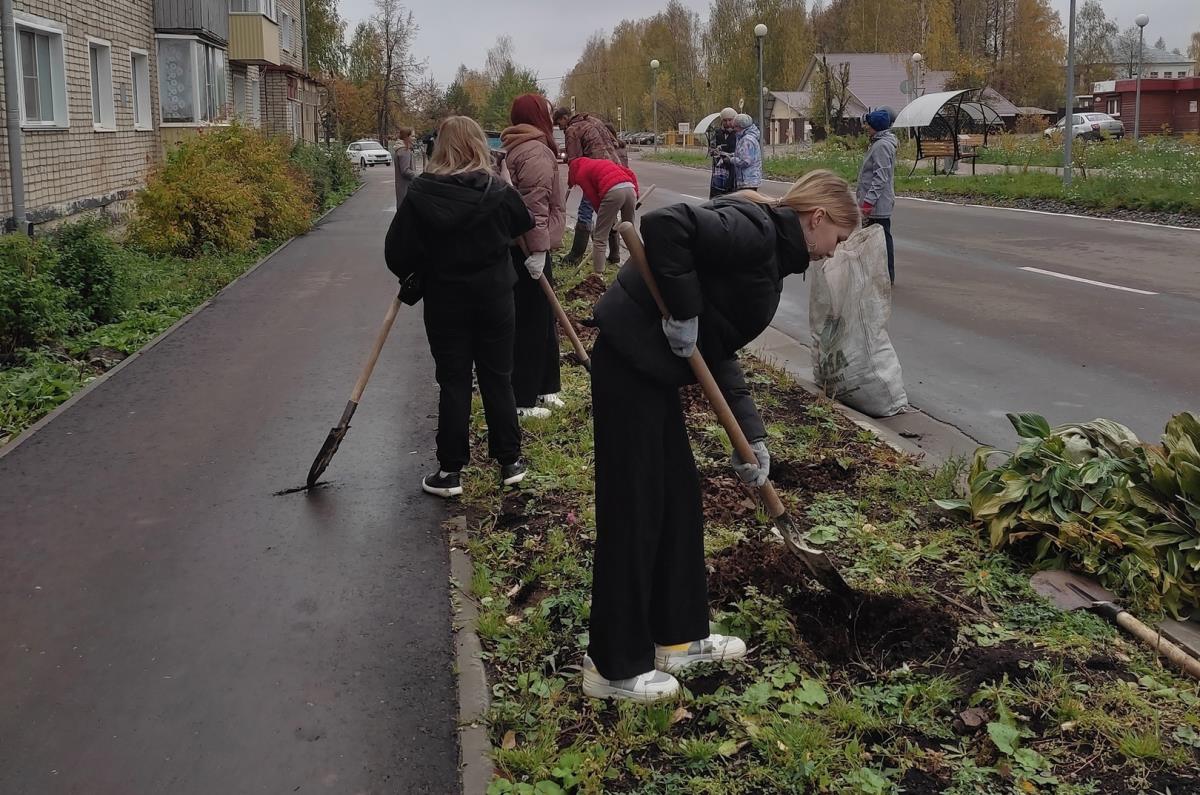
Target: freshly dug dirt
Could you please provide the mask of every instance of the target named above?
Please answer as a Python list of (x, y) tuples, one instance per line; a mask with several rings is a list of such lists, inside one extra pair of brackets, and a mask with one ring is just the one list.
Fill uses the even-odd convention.
[(607, 290), (608, 286), (600, 276), (594, 273), (588, 275), (584, 280), (565, 293), (565, 301), (585, 300), (590, 304), (594, 304)]
[(889, 668), (904, 662), (922, 663), (944, 656), (953, 646), (957, 638), (957, 620), (938, 606), (885, 595), (863, 594), (859, 605), (848, 606), (827, 591), (810, 589), (804, 567), (783, 545), (764, 541), (746, 541), (713, 555), (709, 580), (710, 602), (721, 607), (743, 598), (745, 585), (754, 585), (760, 592), (783, 600), (792, 614), (798, 635), (816, 656), (834, 665), (862, 663), (874, 668)]
[(703, 513), (706, 524), (731, 524), (748, 518), (754, 515), (757, 505), (754, 494), (743, 485), (734, 474), (721, 473), (708, 473), (702, 477), (701, 486), (703, 502)]
[(816, 462), (806, 462), (772, 461), (770, 475), (772, 481), (777, 487), (793, 491), (800, 491), (811, 494), (836, 491), (849, 491), (857, 479), (859, 472), (859, 465), (853, 461), (847, 469), (833, 459), (824, 459)]

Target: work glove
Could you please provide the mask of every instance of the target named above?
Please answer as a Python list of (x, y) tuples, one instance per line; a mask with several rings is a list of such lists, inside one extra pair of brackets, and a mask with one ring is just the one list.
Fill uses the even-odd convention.
[(537, 280), (542, 278), (547, 258), (546, 252), (534, 252), (527, 257), (524, 263), (532, 279)]
[(750, 444), (757, 458), (757, 462), (744, 462), (735, 449), (731, 458), (731, 464), (736, 473), (743, 483), (756, 486), (763, 486), (767, 481), (770, 469), (770, 455), (763, 439)]
[(861, 214), (864, 219), (870, 218), (874, 207), (872, 203), (863, 202), (860, 206)]
[(663, 318), (662, 323), (663, 331), (674, 354), (682, 358), (689, 358), (695, 350), (698, 337), (698, 317), (694, 317), (684, 320), (677, 320), (673, 318)]

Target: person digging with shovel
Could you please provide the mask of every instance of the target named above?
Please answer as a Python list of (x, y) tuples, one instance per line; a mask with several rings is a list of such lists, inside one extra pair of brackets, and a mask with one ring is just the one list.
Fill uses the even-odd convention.
[(671, 317), (663, 319), (647, 285), (631, 260), (594, 309), (599, 334), (591, 355), (596, 491), (596, 531), (589, 647), (583, 663), (582, 688), (587, 696), (648, 702), (670, 697), (680, 689), (674, 674), (698, 662), (736, 659), (747, 652), (742, 639), (709, 633), (701, 483), (689, 440), (678, 389), (695, 381), (686, 358), (698, 347), (755, 453), (756, 462), (733, 457), (732, 466), (743, 483), (761, 485), (767, 481), (770, 464), (765, 429), (737, 359), (737, 351), (767, 328), (778, 307), (784, 277), (805, 271), (811, 259), (828, 257), (859, 225), (859, 211), (846, 181), (828, 171), (813, 171), (800, 178), (781, 200), (746, 190), (696, 206), (678, 204), (646, 214), (641, 225), (647, 260)]

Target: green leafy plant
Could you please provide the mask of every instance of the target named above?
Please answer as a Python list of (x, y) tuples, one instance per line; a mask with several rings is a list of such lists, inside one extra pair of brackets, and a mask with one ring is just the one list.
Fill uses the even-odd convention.
[(96, 324), (110, 323), (118, 318), (128, 299), (125, 278), (125, 262), (127, 255), (107, 233), (106, 224), (98, 220), (90, 219), (63, 226), (54, 233), (53, 244), (58, 254), (53, 276), (56, 283), (67, 291), (69, 308)]
[(964, 511), (983, 524), (993, 547), (1031, 545), (1034, 558), (1096, 574), (1106, 586), (1123, 593), (1140, 606), (1184, 615), (1200, 603), (1200, 420), (1186, 412), (1172, 418), (1165, 429), (1162, 449), (1141, 444), (1128, 428), (1107, 420), (1051, 428), (1044, 418), (1034, 414), (1008, 415), (1020, 439), (1018, 449), (994, 468), (988, 461), (999, 451), (986, 447), (977, 451), (970, 474), (968, 499), (937, 501), (942, 508)]
[(72, 316), (67, 307), (69, 294), (52, 280), (57, 258), (54, 252), (45, 242), (33, 240), (23, 235), (6, 235), (0, 238), (0, 353), (6, 353), (22, 347), (51, 341), (68, 330), (72, 323)]

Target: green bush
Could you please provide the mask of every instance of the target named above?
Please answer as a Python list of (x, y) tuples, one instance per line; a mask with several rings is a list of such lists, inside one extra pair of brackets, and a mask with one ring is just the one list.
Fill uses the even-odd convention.
[(316, 144), (300, 141), (293, 146), (290, 156), (291, 162), (306, 175), (312, 188), (314, 210), (321, 211), (336, 205), (337, 201), (359, 183), (353, 167), (340, 148), (332, 149)]
[(55, 252), (47, 245), (20, 234), (0, 236), (0, 352), (10, 352), (21, 347), (52, 341), (67, 331), (72, 325), (73, 317), (68, 308), (69, 293), (57, 285), (52, 278), (56, 264)]
[(107, 235), (103, 221), (85, 220), (62, 227), (55, 233), (52, 241), (58, 255), (53, 277), (57, 284), (68, 291), (67, 307), (95, 324), (109, 323), (118, 318), (125, 304), (126, 296), (123, 263), (126, 253)]
[(131, 229), (131, 242), (151, 253), (191, 255), (208, 250), (242, 252), (250, 250), (256, 240), (280, 240), (305, 232), (311, 224), (312, 191), (304, 174), (289, 161), (289, 143), (281, 138), (269, 138), (255, 130), (235, 124), (195, 136), (171, 152), (164, 167), (153, 176), (137, 201), (137, 217)]

